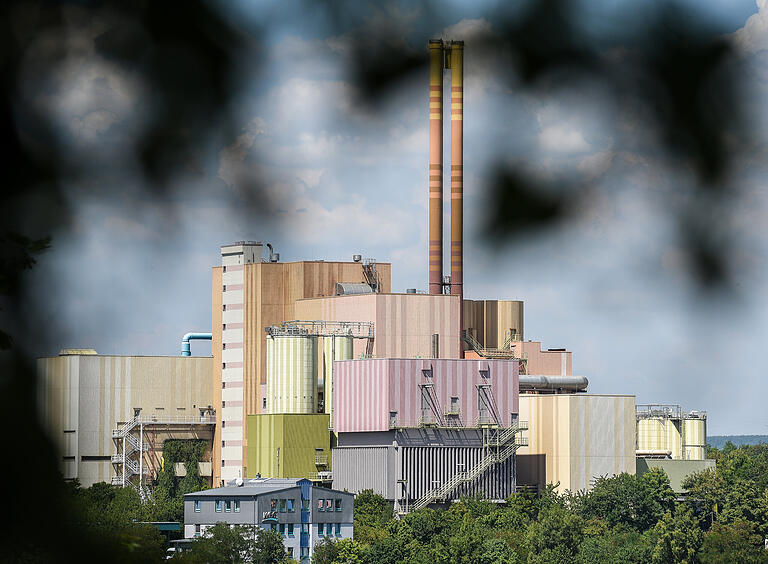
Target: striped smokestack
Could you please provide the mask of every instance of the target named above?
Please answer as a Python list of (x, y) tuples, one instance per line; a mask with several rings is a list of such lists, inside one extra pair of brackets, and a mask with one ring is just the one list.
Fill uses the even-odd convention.
[(429, 175), (429, 294), (441, 294), (443, 286), (443, 131), (443, 67), (444, 63), (443, 44), (442, 40), (429, 40), (430, 65), (429, 78), (429, 124), (430, 128)]
[(464, 41), (452, 41), (450, 47), (451, 91), (451, 251), (451, 294), (456, 294), (463, 298), (463, 59)]

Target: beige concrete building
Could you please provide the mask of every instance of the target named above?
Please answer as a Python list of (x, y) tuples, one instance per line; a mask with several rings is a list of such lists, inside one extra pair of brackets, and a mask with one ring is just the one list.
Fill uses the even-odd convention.
[[(123, 469), (136, 463), (145, 479), (152, 479), (152, 474), (159, 466), (163, 440), (170, 438), (211, 438), (212, 424), (201, 424), (201, 418), (211, 420), (208, 409), (213, 405), (211, 374), (212, 357), (179, 357), (97, 355), (94, 350), (62, 351), (61, 356), (38, 359), (39, 403), (42, 420), (59, 450), (62, 472), (65, 479), (79, 479), (84, 488), (101, 481), (123, 482), (122, 477), (131, 478), (132, 473)], [(124, 437), (133, 437), (138, 434), (144, 448), (123, 460)], [(136, 423), (121, 436), (121, 432)], [(145, 456), (137, 457), (142, 450)]]
[(586, 490), (590, 488), (592, 480), (597, 477), (617, 475), (623, 472), (634, 474), (636, 470), (635, 453), (635, 397), (631, 395), (560, 394), (521, 394), (519, 415), (520, 421), (528, 421), (528, 446), (518, 449), (518, 484), (528, 484), (542, 487), (549, 483), (558, 484), (558, 492)]

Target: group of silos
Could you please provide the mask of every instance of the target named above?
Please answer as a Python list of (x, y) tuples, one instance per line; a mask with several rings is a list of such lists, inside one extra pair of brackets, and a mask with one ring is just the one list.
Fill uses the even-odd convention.
[(637, 450), (638, 456), (644, 456), (665, 455), (671, 459), (696, 460), (702, 460), (706, 458), (706, 413), (699, 411), (683, 412), (678, 405), (637, 405)]
[[(303, 414), (326, 413), (332, 416), (333, 398), (333, 360), (348, 360), (353, 358), (353, 339), (351, 334), (316, 335), (302, 330), (271, 327), (267, 332), (266, 342), (267, 382), (267, 412), (275, 414)], [(322, 403), (319, 402), (319, 366), (322, 366)], [(322, 341), (319, 348), (318, 340)]]

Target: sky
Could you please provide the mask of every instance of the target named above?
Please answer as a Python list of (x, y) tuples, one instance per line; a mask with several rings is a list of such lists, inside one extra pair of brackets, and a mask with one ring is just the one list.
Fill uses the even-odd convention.
[[(416, 46), (435, 36), (465, 40), (465, 298), (525, 300), (525, 338), (573, 351), (573, 373), (589, 377), (591, 393), (635, 394), (639, 403), (671, 403), (709, 412), (709, 434), (768, 434), (766, 367), (763, 359), (768, 328), (768, 111), (761, 110), (768, 93), (768, 0), (712, 0), (682, 3), (715, 23), (720, 34), (732, 34), (744, 63), (757, 139), (754, 154), (740, 164), (733, 230), (737, 241), (735, 291), (729, 295), (701, 293), (681, 266), (682, 254), (671, 218), (659, 212), (663, 189), (685, 180), (667, 177), (642, 142), (630, 143), (637, 126), (594, 85), (540, 95), (516, 89), (494, 71), (506, 61), (478, 57), (471, 44), (479, 32), (494, 32), (493, 2), (451, 3), (428, 17), (408, 3), (373, 4), (361, 9), (364, 22), (395, 21), (404, 41)], [(272, 243), (283, 260), (350, 260), (354, 253), (392, 263), (392, 291), (427, 286), (427, 75), (414, 77), (388, 94), (379, 110), (360, 105), (346, 71), (350, 29), (329, 31), (319, 14), (300, 13), (301, 3), (239, 3), (225, 8), (247, 28), (271, 10), (276, 14), (264, 37), (263, 67), (235, 103), (242, 128), (233, 136), (214, 139), (199, 169), (178, 179), (171, 196), (161, 202), (147, 196), (137, 175), (119, 164), (120, 145), (141, 127), (141, 101), (150, 95), (131, 73), (97, 57), (87, 32), (54, 81), (51, 111), (75, 153), (116, 167), (112, 178), (122, 186), (120, 198), (70, 187), (74, 218), (66, 231), (54, 234), (53, 248), (29, 275), (29, 288), (49, 324), (47, 337), (36, 345), (42, 357), (65, 347), (91, 347), (104, 354), (178, 354), (183, 333), (211, 329), (211, 267), (220, 263), (219, 246), (248, 238)], [(557, 176), (576, 170), (591, 177), (596, 188), (588, 203), (561, 227), (544, 233), (525, 233), (510, 241), (492, 241), (482, 235), (488, 213), (487, 172), (497, 160), (524, 163), (542, 175)], [(631, 3), (614, 0), (585, 2), (582, 23), (598, 36)], [(250, 178), (258, 178), (264, 188), (256, 207), (239, 205)], [(210, 354), (210, 344), (193, 342), (193, 354)]]

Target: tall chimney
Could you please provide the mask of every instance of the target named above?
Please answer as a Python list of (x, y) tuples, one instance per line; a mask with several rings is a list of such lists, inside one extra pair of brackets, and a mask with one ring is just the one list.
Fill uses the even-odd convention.
[(429, 86), (429, 111), (430, 139), (429, 162), (429, 239), (428, 243), (429, 251), (429, 294), (442, 294), (443, 290), (443, 102), (443, 67), (444, 63), (443, 44), (442, 40), (429, 40), (430, 65)]
[[(451, 294), (456, 294), (463, 298), (463, 59), (464, 41), (452, 41), (450, 48), (451, 89), (451, 258)], [(463, 303), (459, 307), (463, 309)]]

